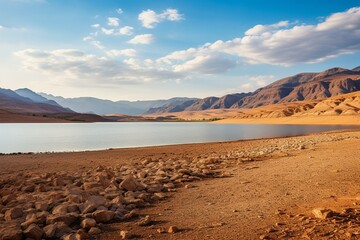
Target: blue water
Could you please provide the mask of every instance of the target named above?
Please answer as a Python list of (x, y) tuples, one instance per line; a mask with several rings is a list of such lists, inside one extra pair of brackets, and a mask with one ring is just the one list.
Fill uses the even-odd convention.
[(0, 124), (0, 153), (27, 152), (70, 151), (93, 150), (116, 148), (165, 145), (190, 143), (227, 141), (237, 140), (299, 135), (332, 130), (358, 128), (358, 126), (351, 126), (333, 125), (329, 126), (313, 125), (260, 125), (238, 124), (215, 124), (202, 122), (172, 123), (153, 123), (145, 122), (139, 123), (52, 123)]

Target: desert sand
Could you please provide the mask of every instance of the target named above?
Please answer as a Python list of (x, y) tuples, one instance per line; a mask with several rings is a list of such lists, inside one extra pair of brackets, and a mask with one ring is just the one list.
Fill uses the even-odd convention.
[(360, 235), (360, 131), (342, 131), (294, 137), (230, 142), (121, 149), (102, 151), (67, 153), (0, 155), (0, 197), (0, 239), (20, 239), (25, 236), (58, 237), (63, 236), (67, 239), (93, 238), (98, 239), (119, 239), (131, 237), (142, 239), (336, 239), (358, 239)]

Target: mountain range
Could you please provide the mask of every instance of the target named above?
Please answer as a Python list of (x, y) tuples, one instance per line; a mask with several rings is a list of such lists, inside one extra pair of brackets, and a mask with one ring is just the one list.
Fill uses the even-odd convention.
[(342, 68), (335, 68), (329, 69), (323, 72), (313, 73), (302, 73), (278, 80), (267, 86), (250, 93), (230, 94), (220, 97), (208, 97), (203, 99), (193, 100), (176, 105), (171, 104), (156, 108), (152, 108), (145, 114), (154, 114), (187, 111), (196, 111), (214, 109), (232, 109), (255, 108), (272, 104), (309, 100), (322, 99), (353, 92), (360, 90), (360, 66), (351, 70)]
[(179, 105), (183, 103), (183, 102), (195, 100), (197, 98), (173, 98), (166, 100), (160, 100), (138, 101), (116, 101), (106, 100), (90, 97), (69, 98), (65, 98), (60, 96), (54, 96), (49, 94), (43, 93), (39, 93), (39, 95), (49, 100), (53, 100), (62, 106), (69, 108), (77, 112), (82, 113), (92, 113), (101, 115), (110, 114), (140, 115), (146, 112), (151, 108), (161, 107), (165, 105)]
[[(142, 115), (146, 115), (148, 120), (151, 115), (161, 116), (160, 114), (222, 109), (251, 109), (274, 104), (279, 104), (311, 100), (325, 99), (353, 92), (360, 91), (360, 66), (351, 70), (342, 68), (333, 68), (322, 72), (312, 73), (302, 73), (278, 80), (265, 87), (259, 89), (253, 92), (229, 94), (221, 97), (209, 97), (201, 99), (195, 98), (173, 98), (165, 100), (133, 101), (112, 101), (89, 97), (71, 98), (66, 98), (43, 93), (36, 93), (29, 89), (24, 88), (13, 91), (8, 89), (0, 89), (0, 114), (20, 114), (30, 116), (49, 116), (53, 118), (77, 121), (117, 121), (118, 118), (125, 122), (129, 115), (137, 116)], [(131, 119), (142, 120), (141, 116)]]

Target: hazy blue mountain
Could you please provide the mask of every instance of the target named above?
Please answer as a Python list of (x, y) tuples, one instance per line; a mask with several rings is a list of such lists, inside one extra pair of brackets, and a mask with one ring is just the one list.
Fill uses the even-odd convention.
[(14, 92), (23, 97), (31, 99), (33, 102), (40, 103), (45, 103), (56, 106), (60, 106), (56, 101), (52, 100), (50, 100), (38, 94), (27, 88), (22, 88), (14, 91)]
[(89, 97), (70, 98), (66, 98), (58, 96), (54, 96), (49, 94), (43, 93), (38, 93), (43, 97), (47, 99), (52, 100), (64, 107), (66, 107), (80, 113), (92, 113), (104, 115), (105, 114), (115, 114), (136, 115), (140, 115), (146, 112), (151, 108), (155, 108), (171, 104), (177, 105), (190, 100), (192, 100), (195, 98), (174, 98), (166, 100), (160, 100), (138, 101), (113, 101), (95, 98)]
[(23, 113), (21, 114), (30, 113), (74, 113), (70, 109), (66, 109), (58, 105), (54, 105), (43, 102), (36, 102), (26, 97), (21, 96), (15, 92), (11, 90), (7, 89), (0, 89), (0, 109), (15, 113)]

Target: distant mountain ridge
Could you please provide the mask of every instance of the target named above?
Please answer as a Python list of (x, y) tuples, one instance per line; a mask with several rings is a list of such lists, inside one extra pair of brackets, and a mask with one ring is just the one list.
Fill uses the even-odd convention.
[(226, 95), (220, 98), (214, 97), (210, 97), (194, 101), (190, 104), (180, 105), (165, 106), (151, 109), (145, 114), (154, 114), (187, 111), (198, 111), (212, 109), (230, 109), (253, 108), (274, 104), (308, 100), (323, 99), (348, 93), (360, 91), (360, 66), (351, 70), (337, 67), (318, 73), (301, 73), (296, 75), (281, 79), (253, 92), (247, 93), (232, 94)]
[(49, 94), (43, 93), (38, 94), (47, 99), (52, 100), (64, 107), (66, 107), (80, 113), (91, 113), (103, 115), (108, 114), (115, 114), (136, 115), (140, 115), (148, 111), (149, 109), (171, 104), (174, 105), (180, 105), (185, 102), (195, 100), (196, 98), (185, 98), (178, 97), (165, 100), (134, 101), (116, 101), (106, 100), (90, 97), (66, 98), (58, 96), (54, 96)]
[(24, 97), (11, 90), (7, 89), (0, 89), (0, 109), (12, 112), (12, 113), (31, 114), (38, 114), (61, 113), (75, 113), (72, 110), (61, 107), (60, 105), (50, 104), (46, 102), (36, 102), (30, 99), (31, 98)]

